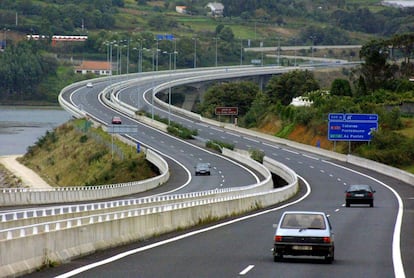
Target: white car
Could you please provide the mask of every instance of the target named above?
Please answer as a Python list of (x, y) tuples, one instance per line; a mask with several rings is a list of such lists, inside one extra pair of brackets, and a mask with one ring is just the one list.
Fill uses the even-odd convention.
[(280, 261), (285, 255), (294, 256), (316, 256), (323, 257), (327, 263), (332, 263), (334, 260), (334, 236), (330, 222), (328, 218), (324, 212), (304, 211), (287, 211), (283, 213), (278, 225), (274, 225), (276, 228), (274, 239), (274, 243), (273, 254), (275, 262)]
[(88, 88), (93, 88), (93, 83), (89, 82), (86, 84), (87, 89)]

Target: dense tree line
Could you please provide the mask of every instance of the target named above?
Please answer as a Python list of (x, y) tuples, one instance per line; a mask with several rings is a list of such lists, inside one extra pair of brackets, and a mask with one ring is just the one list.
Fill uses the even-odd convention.
[(36, 24), (25, 22), (21, 23), (17, 28), (28, 33), (33, 33), (37, 34), (50, 35), (60, 34), (64, 35), (68, 34), (72, 35), (75, 29), (98, 29), (113, 28), (115, 21), (114, 17), (117, 12), (117, 8), (124, 6), (124, 0), (92, 0), (88, 1), (76, 0), (45, 0), (41, 1), (23, 0), (2, 0), (0, 3), (0, 18), (8, 19), (10, 26), (15, 20), (15, 13), (25, 16), (30, 17)]
[(5, 50), (0, 57), (0, 97), (20, 100), (21, 99), (33, 99), (37, 98), (41, 99), (41, 95), (38, 91), (38, 85), (48, 77), (48, 75), (55, 74), (58, 66), (57, 60), (54, 57), (40, 51), (38, 46), (31, 42), (23, 42), (16, 45), (9, 45), (6, 52)]
[[(414, 43), (414, 35), (404, 34), (395, 36), (388, 40), (374, 40), (364, 45), (360, 51), (360, 55), (364, 62), (353, 74), (350, 80), (337, 79), (333, 81), (329, 90), (321, 90), (311, 71), (292, 71), (272, 78), (268, 83), (263, 91), (248, 82), (236, 83), (230, 87), (228, 84), (212, 86), (206, 94), (203, 104), (199, 106), (199, 112), (208, 117), (216, 117), (212, 112), (216, 106), (239, 106), (238, 99), (244, 100), (240, 102), (242, 108), (238, 116), (240, 125), (250, 128), (257, 127), (270, 115), (275, 116), (283, 122), (284, 127), (291, 128), (296, 125), (302, 125), (314, 131), (315, 135), (327, 135), (326, 122), (329, 113), (373, 113), (379, 115), (380, 128), (374, 135), (370, 144), (360, 143), (355, 143), (353, 152), (370, 159), (398, 167), (409, 167), (414, 160), (414, 139), (405, 136), (397, 131), (404, 128), (403, 114), (400, 110), (400, 105), (404, 103), (414, 103), (414, 85), (407, 80), (414, 72), (410, 59)], [(292, 98), (305, 95), (314, 103), (309, 107), (295, 107), (290, 105)], [(250, 97), (246, 103), (245, 96), (247, 92)], [(282, 136), (285, 129), (280, 132)]]

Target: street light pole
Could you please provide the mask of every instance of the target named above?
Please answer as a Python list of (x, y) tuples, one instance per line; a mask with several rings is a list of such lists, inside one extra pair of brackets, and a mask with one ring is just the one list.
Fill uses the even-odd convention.
[(156, 71), (158, 71), (158, 57), (159, 45), (159, 41), (160, 40), (156, 39)]
[[(169, 83), (168, 96), (169, 109), (168, 118), (168, 125), (170, 125), (171, 117), (171, 86)], [(169, 53), (165, 51), (162, 53), (170, 55), (169, 56), (169, 76), (171, 77), (171, 55), (176, 53), (174, 52), (176, 51)], [(171, 82), (171, 78), (170, 78), (169, 82)]]
[(218, 37), (214, 37), (215, 41), (215, 67), (219, 66), (218, 65), (218, 49), (217, 45), (218, 41)]
[(243, 41), (241, 38), (240, 42), (241, 40), (240, 49), (240, 65), (244, 64), (243, 63)]
[(197, 46), (196, 41), (197, 43), (197, 37), (191, 39), (195, 40), (194, 41), (194, 68), (196, 68), (197, 64)]
[(312, 62), (313, 64), (314, 52), (314, 47), (316, 36), (310, 36), (310, 38), (312, 41), (312, 47), (311, 52)]
[(10, 29), (5, 28), (3, 29), (4, 31), (3, 37), (4, 41), (4, 45), (3, 50), (5, 50), (7, 45), (7, 36), (6, 32), (10, 31)]

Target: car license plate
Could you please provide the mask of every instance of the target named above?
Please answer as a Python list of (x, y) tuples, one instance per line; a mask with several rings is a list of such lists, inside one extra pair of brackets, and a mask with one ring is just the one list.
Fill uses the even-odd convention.
[(295, 250), (305, 250), (307, 251), (312, 250), (312, 246), (293, 246), (292, 249)]
[(364, 197), (364, 194), (355, 194), (355, 197)]

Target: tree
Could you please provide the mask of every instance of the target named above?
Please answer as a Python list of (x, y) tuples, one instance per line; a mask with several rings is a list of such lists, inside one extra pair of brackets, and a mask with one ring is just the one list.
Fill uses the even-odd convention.
[(215, 108), (219, 106), (230, 107), (238, 107), (238, 111), (240, 116), (245, 115), (250, 108), (259, 90), (257, 85), (252, 82), (242, 81), (244, 82), (218, 84), (213, 86), (208, 89), (204, 96), (204, 99), (200, 109), (203, 115), (213, 117), (214, 115)]
[(319, 84), (315, 79), (312, 72), (306, 70), (304, 71), (296, 70), (281, 75), (273, 77), (269, 82), (267, 86), (265, 91), (271, 103), (277, 104), (276, 103), (280, 102), (284, 105), (289, 105), (294, 97), (303, 96), (306, 92), (310, 92), (319, 89)]
[(230, 42), (234, 41), (234, 34), (231, 28), (229, 27), (226, 27), (222, 28), (219, 34), (219, 38), (224, 41)]
[(363, 77), (368, 91), (373, 91), (379, 88), (385, 84), (393, 74), (391, 70), (390, 71), (390, 66), (387, 62), (387, 58), (389, 57), (389, 49), (387, 43), (384, 41), (378, 41), (374, 40), (364, 45), (363, 45), (360, 51), (360, 58), (364, 60), (364, 62), (361, 66), (361, 74)]
[(350, 84), (348, 80), (340, 79), (336, 79), (332, 82), (330, 92), (331, 95), (344, 96), (352, 96), (352, 90)]

